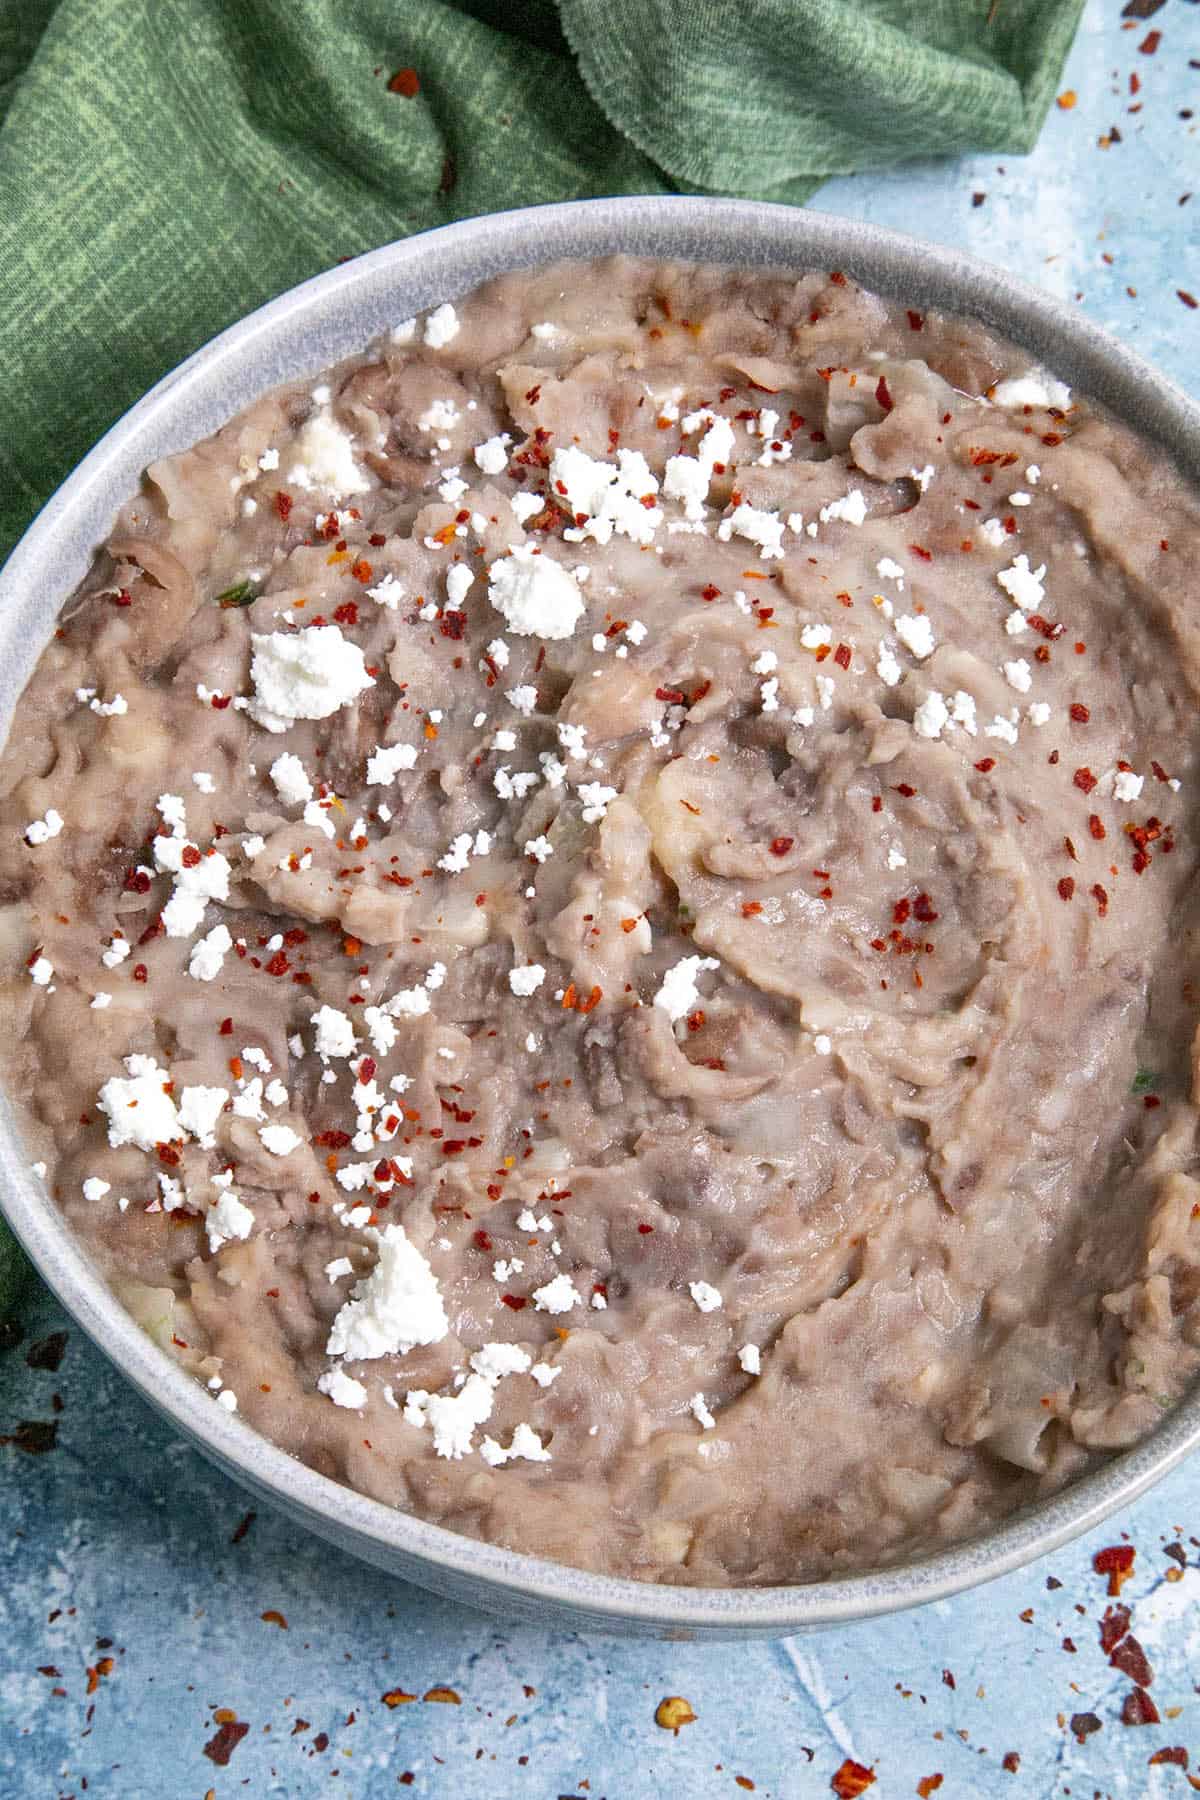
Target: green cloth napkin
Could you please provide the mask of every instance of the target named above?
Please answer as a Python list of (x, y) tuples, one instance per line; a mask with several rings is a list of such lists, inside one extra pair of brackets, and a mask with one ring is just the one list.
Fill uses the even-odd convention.
[[(161, 375), (221, 329), (263, 301), (335, 262), (430, 226), (507, 207), (616, 193), (719, 192), (802, 203), (827, 175), (883, 166), (914, 155), (1026, 151), (1034, 145), (1084, 0), (557, 0), (164, 0), (23, 0), (0, 8), (0, 372), (6, 417), (0, 431), (0, 557), (94, 440)], [(15, 1251), (0, 1225), (0, 1314)]]

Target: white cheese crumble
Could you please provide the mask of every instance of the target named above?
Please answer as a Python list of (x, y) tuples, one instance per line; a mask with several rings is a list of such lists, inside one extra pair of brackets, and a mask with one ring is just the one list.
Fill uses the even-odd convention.
[(215, 1131), (216, 1123), (230, 1097), (227, 1088), (198, 1085), (190, 1085), (183, 1088), (178, 1105), (178, 1118), (180, 1126), (195, 1137), (202, 1148), (212, 1148), (215, 1143)]
[(306, 627), (291, 633), (252, 634), (251, 679), (256, 692), (250, 710), (255, 721), (271, 732), (284, 732), (296, 719), (323, 719), (333, 714), (375, 684), (373, 678), (367, 674), (362, 650), (335, 625)]
[(894, 623), (895, 634), (917, 660), (925, 660), (931, 655), (935, 647), (935, 640), (931, 624), (926, 614), (900, 616)]
[(984, 736), (996, 739), (1014, 746), (1018, 740), (1018, 715), (1015, 709), (1008, 719), (998, 713), (985, 728)]
[(519, 965), (510, 970), (508, 978), (510, 988), (513, 994), (521, 998), (530, 997), (545, 981), (546, 969), (540, 964)]
[(1048, 723), (1052, 715), (1052, 708), (1046, 702), (1039, 701), (1030, 704), (1027, 710), (1026, 717), (1030, 723), (1036, 727), (1041, 727)]
[(329, 1355), (364, 1360), (407, 1352), (417, 1345), (432, 1344), (447, 1336), (449, 1324), (435, 1277), (429, 1263), (399, 1224), (386, 1224), (382, 1230), (369, 1233), (378, 1247), (377, 1264), (367, 1277), (359, 1281), (333, 1321), (326, 1348)]
[(903, 669), (889, 643), (885, 640), (880, 643), (876, 665), (876, 672), (880, 680), (888, 687), (895, 687), (902, 678)]
[(997, 581), (1017, 607), (1024, 613), (1036, 610), (1045, 597), (1043, 579), (1046, 573), (1046, 565), (1042, 564), (1037, 570), (1031, 570), (1027, 555), (1019, 554), (1010, 567), (997, 573)]
[(214, 850), (202, 853), (182, 835), (160, 836), (154, 839), (154, 854), (156, 866), (171, 873), (174, 879), (172, 894), (161, 914), (163, 927), (168, 937), (188, 937), (200, 927), (209, 900), (228, 900), (231, 868), (226, 856)]
[(1003, 673), (1008, 684), (1016, 691), (1023, 694), (1029, 692), (1032, 684), (1032, 671), (1028, 662), (1023, 658), (1003, 663)]
[(460, 608), (474, 580), (474, 575), (465, 564), (455, 563), (447, 570), (446, 577), (447, 600), (453, 609)]
[(426, 317), (422, 339), (426, 345), (435, 349), (440, 349), (452, 341), (460, 331), (460, 323), (454, 307), (448, 301), (439, 306)]
[(124, 1058), (127, 1077), (111, 1077), (99, 1090), (97, 1105), (108, 1117), (108, 1141), (114, 1149), (130, 1143), (143, 1150), (153, 1150), (157, 1144), (180, 1139), (182, 1132), (175, 1102), (166, 1090), (169, 1080), (167, 1071), (160, 1068), (154, 1058), (136, 1054)]
[(368, 757), (366, 780), (368, 786), (384, 786), (392, 783), (399, 772), (412, 770), (416, 765), (418, 751), (416, 746), (402, 743), (379, 748)]
[(510, 506), (519, 523), (523, 526), (528, 520), (544, 510), (546, 502), (542, 497), (531, 493), (517, 492), (510, 497)]
[(735, 507), (731, 514), (720, 522), (717, 532), (718, 540), (728, 543), (735, 533), (757, 545), (764, 560), (783, 557), (782, 538), (784, 522), (777, 513), (755, 508), (743, 503)]
[(64, 822), (60, 814), (53, 808), (48, 808), (43, 818), (34, 820), (26, 827), (24, 835), (26, 842), (31, 846), (40, 846), (60, 834), (64, 827)]
[(721, 1309), (723, 1305), (723, 1298), (719, 1290), (710, 1284), (703, 1281), (694, 1281), (689, 1283), (689, 1291), (692, 1299), (696, 1306), (703, 1314)]
[(303, 1140), (294, 1130), (284, 1125), (275, 1124), (262, 1127), (258, 1135), (264, 1147), (271, 1155), (282, 1157), (289, 1155), (300, 1146)]
[(505, 1449), (493, 1438), (485, 1436), (481, 1443), (480, 1454), (491, 1467), (500, 1467), (508, 1460), (521, 1459), (533, 1462), (551, 1462), (551, 1454), (531, 1426), (525, 1422), (520, 1422), (514, 1428), (509, 1447)]
[(543, 834), (535, 838), (526, 841), (523, 846), (524, 853), (539, 864), (544, 864), (554, 852), (554, 847), (548, 838)]
[(689, 1409), (703, 1430), (711, 1430), (716, 1428), (716, 1420), (706, 1404), (703, 1392), (698, 1392), (691, 1397), (689, 1404)]
[(37, 956), (28, 966), (28, 973), (35, 985), (48, 988), (53, 978), (54, 970), (52, 963), (44, 956)]
[(318, 1379), (317, 1387), (320, 1392), (328, 1396), (335, 1405), (346, 1409), (360, 1411), (365, 1407), (368, 1397), (368, 1390), (363, 1384), (345, 1374), (341, 1367), (324, 1372)]
[(582, 1299), (568, 1275), (562, 1273), (540, 1288), (534, 1290), (533, 1297), (536, 1309), (556, 1315), (566, 1313), (582, 1303)]
[(595, 823), (605, 818), (609, 804), (617, 797), (618, 792), (616, 788), (597, 782), (586, 782), (580, 784), (577, 790), (580, 799), (583, 803), (581, 816), (585, 823)]
[(1130, 771), (1118, 771), (1114, 774), (1112, 793), (1115, 800), (1122, 802), (1131, 803), (1140, 797), (1144, 784), (1145, 778)]
[(970, 736), (977, 736), (976, 702), (973, 696), (964, 690), (957, 690), (952, 699), (950, 711), (950, 721), (959, 726)]
[(938, 739), (951, 716), (943, 695), (934, 689), (926, 697), (915, 710), (913, 721), (913, 728), (917, 735), (930, 740)]
[(741, 1348), (738, 1353), (739, 1364), (743, 1371), (751, 1375), (757, 1375), (761, 1373), (761, 1354), (759, 1346), (749, 1343)]
[(505, 470), (508, 460), (508, 447), (511, 442), (510, 434), (504, 433), (495, 436), (476, 446), (473, 453), (476, 464), (483, 473), (496, 476)]
[(288, 484), (304, 489), (318, 488), (338, 497), (366, 492), (372, 483), (355, 461), (352, 437), (340, 427), (327, 410), (320, 410), (307, 421), (297, 438), (295, 448), (299, 460), (287, 473)]
[(82, 1193), (84, 1198), (90, 1202), (96, 1202), (100, 1200), (111, 1191), (111, 1185), (98, 1177), (93, 1176), (85, 1179), (82, 1184)]
[(1034, 368), (1020, 376), (1007, 378), (999, 383), (992, 392), (991, 399), (995, 405), (1008, 409), (1029, 407), (1066, 409), (1070, 403), (1071, 391), (1069, 387), (1041, 370)]
[(493, 563), (489, 572), (489, 599), (494, 609), (503, 616), (509, 629), (521, 636), (532, 635), (551, 640), (571, 637), (584, 611), (584, 604), (577, 584), (567, 570), (546, 554), (527, 547), (516, 547), (506, 556)]
[(818, 517), (821, 523), (839, 520), (855, 526), (862, 526), (867, 516), (867, 505), (865, 497), (860, 489), (853, 489), (844, 496), (836, 499), (820, 509)]
[(366, 591), (370, 598), (390, 610), (395, 610), (407, 594), (403, 584), (390, 572), (385, 574), (382, 581), (373, 587), (368, 587)]
[(225, 1187), (205, 1217), (205, 1226), (210, 1249), (215, 1252), (226, 1242), (234, 1240), (242, 1241), (249, 1237), (255, 1224), (255, 1214), (231, 1188)]
[(700, 997), (696, 981), (697, 975), (702, 971), (719, 969), (719, 959), (694, 955), (682, 959), (665, 972), (661, 985), (654, 999), (654, 1005), (667, 1013), (668, 1018), (674, 1022), (684, 1017), (696, 1007)]
[(659, 484), (641, 452), (619, 449), (615, 464), (594, 459), (573, 445), (555, 450), (550, 467), (551, 489), (576, 523), (565, 535), (572, 543), (590, 538), (602, 546), (610, 542), (615, 532), (641, 544), (649, 544), (664, 515), (656, 505), (642, 504), (658, 495)]
[(283, 753), (273, 763), (270, 770), (270, 778), (280, 799), (287, 805), (301, 805), (313, 797), (314, 790), (310, 779), (300, 758), (292, 753)]

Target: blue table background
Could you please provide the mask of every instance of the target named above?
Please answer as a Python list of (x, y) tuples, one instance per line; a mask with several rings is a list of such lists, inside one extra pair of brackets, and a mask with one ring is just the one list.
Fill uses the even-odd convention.
[[(1046, 1797), (1184, 1796), (1192, 1790), (1181, 1767), (1148, 1763), (1160, 1746), (1186, 1746), (1200, 1774), (1200, 1476), (1187, 1467), (1092, 1537), (987, 1589), (887, 1621), (784, 1642), (723, 1646), (632, 1643), (508, 1626), (427, 1596), (343, 1557), (263, 1507), (235, 1542), (248, 1499), (189, 1450), (127, 1388), (44, 1294), (25, 1306), (23, 1342), (0, 1353), (0, 1434), (24, 1419), (57, 1419), (57, 1448), (41, 1456), (0, 1448), (0, 1798), (110, 1796), (133, 1800), (410, 1793), (445, 1800), (642, 1800), (680, 1793), (785, 1800), (824, 1795), (846, 1756), (874, 1769), (871, 1800), (913, 1795)], [(1168, 0), (1151, 20), (1121, 20), (1118, 0), (1091, 0), (1061, 85), (1078, 102), (1053, 111), (1033, 157), (926, 164), (827, 183), (813, 204), (974, 250), (1061, 297), (1126, 339), (1184, 386), (1200, 394), (1200, 312), (1178, 296), (1200, 291), (1200, 37), (1200, 5)], [(1122, 1595), (1152, 1665), (1160, 1724), (1130, 1729), (1119, 1718), (1129, 1681), (1106, 1663), (1096, 1626), (1108, 1600), (1091, 1560), (1098, 1547), (1125, 1539), (1136, 1548), (1136, 1568)], [(223, 1768), (204, 1755), (221, 1708), (249, 1727)], [(665, 1694), (686, 1696), (698, 1717), (675, 1737), (655, 1727), (654, 1708)], [(58, 1371), (29, 1367), (29, 1346), (63, 1328), (70, 1336)], [(418, 1695), (450, 1686), (461, 1702), (385, 1705), (380, 1696), (396, 1687)]]

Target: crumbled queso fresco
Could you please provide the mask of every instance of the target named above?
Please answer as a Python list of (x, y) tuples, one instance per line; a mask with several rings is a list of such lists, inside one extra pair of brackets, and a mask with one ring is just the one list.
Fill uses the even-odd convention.
[(1157, 452), (978, 325), (881, 301), (834, 272), (795, 278), (625, 261), (520, 274), (439, 306), (323, 376), (269, 393), (205, 444), (151, 466), (45, 651), (13, 721), (2, 777), (4, 1067), (37, 1170), (130, 1311), (224, 1408), (324, 1473), (382, 1501), (487, 1540), (638, 1579), (711, 1585), (786, 1582), (885, 1561), (970, 1534), (1145, 1434), (1194, 1374), (1200, 1340), (1193, 810), (1200, 677), (1198, 501)]

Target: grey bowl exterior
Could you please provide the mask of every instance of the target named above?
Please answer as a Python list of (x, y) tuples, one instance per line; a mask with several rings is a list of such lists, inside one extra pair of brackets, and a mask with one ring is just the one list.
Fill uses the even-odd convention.
[[(1168, 449), (1185, 472), (1200, 480), (1200, 408), (1123, 345), (1064, 306), (985, 263), (894, 233), (810, 211), (738, 201), (670, 197), (603, 200), (544, 207), (470, 220), (380, 249), (304, 283), (232, 327), (167, 376), (102, 439), (36, 519), (0, 575), (0, 732), (6, 736), (14, 705), (58, 614), (148, 463), (207, 436), (260, 393), (281, 381), (321, 370), (404, 318), (510, 269), (622, 252), (797, 271), (839, 268), (867, 286), (917, 305), (942, 307), (978, 317)], [(1200, 1443), (1200, 1392), (1186, 1397), (1147, 1440), (1057, 1495), (974, 1540), (897, 1567), (801, 1586), (728, 1590), (652, 1585), (605, 1577), (476, 1542), (365, 1498), (309, 1470), (222, 1409), (142, 1333), (87, 1260), (29, 1167), (8, 1106), (0, 1096), (0, 1205), (41, 1275), (80, 1325), (141, 1394), (204, 1454), (244, 1487), (341, 1548), (389, 1572), (471, 1605), (539, 1624), (679, 1639), (764, 1636), (806, 1632), (943, 1598), (1046, 1554), (1129, 1504)]]

